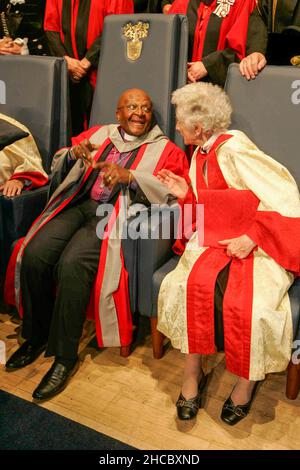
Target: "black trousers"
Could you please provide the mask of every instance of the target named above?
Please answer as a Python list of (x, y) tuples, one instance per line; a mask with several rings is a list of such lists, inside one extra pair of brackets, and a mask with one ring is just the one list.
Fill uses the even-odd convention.
[(224, 351), (224, 335), (223, 312), (223, 300), (229, 277), (230, 262), (219, 274), (216, 281), (214, 297), (214, 314), (215, 336), (215, 344), (218, 351)]
[(71, 118), (72, 122), (72, 135), (76, 136), (85, 130), (85, 122), (89, 124), (92, 103), (93, 95), (93, 89), (87, 77), (82, 79), (80, 83), (76, 84), (70, 81), (69, 89), (70, 95)]
[(100, 219), (96, 216), (97, 202), (89, 199), (65, 210), (46, 225), (39, 231), (26, 247), (21, 267), (21, 278), (22, 300), (24, 309), (23, 336), (35, 344), (48, 342), (46, 356), (54, 355), (68, 359), (74, 359), (77, 355), (79, 341), (81, 336), (92, 286), (97, 272), (101, 245), (101, 241), (96, 234), (96, 226)]

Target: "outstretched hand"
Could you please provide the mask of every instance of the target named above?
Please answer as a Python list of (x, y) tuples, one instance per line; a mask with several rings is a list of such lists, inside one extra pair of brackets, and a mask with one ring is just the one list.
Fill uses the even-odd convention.
[(99, 146), (93, 144), (87, 139), (85, 139), (77, 145), (72, 147), (71, 150), (71, 154), (73, 158), (77, 160), (80, 159), (84, 161), (87, 165), (91, 165), (93, 162), (93, 156), (90, 154), (94, 151), (98, 150)]
[(189, 186), (184, 178), (179, 176), (175, 174), (171, 171), (166, 169), (163, 169), (158, 172), (157, 177), (161, 183), (162, 183), (169, 189), (170, 193), (180, 199), (184, 199), (188, 191)]

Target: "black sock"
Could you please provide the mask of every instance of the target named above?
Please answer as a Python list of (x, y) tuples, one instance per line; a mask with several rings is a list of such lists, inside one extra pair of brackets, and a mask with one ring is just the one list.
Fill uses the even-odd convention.
[(47, 344), (47, 339), (33, 338), (28, 340), (31, 346), (35, 348), (38, 348), (43, 346)]

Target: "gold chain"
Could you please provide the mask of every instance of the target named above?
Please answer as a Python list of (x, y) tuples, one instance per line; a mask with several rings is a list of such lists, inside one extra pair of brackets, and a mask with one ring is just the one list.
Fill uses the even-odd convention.
[(5, 12), (2, 12), (1, 15), (1, 20), (4, 33), (4, 34), (6, 37), (10, 37), (10, 35), (7, 24), (5, 16)]
[(278, 0), (273, 0), (272, 17), (272, 32), (276, 31), (275, 30), (275, 19), (277, 6)]

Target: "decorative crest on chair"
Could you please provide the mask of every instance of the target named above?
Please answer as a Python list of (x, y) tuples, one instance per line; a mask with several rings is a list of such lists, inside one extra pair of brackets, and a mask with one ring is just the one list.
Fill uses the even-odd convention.
[(127, 58), (133, 61), (138, 60), (141, 55), (143, 44), (142, 39), (148, 38), (150, 24), (140, 21), (138, 23), (133, 25), (131, 22), (127, 24), (123, 27), (123, 35), (127, 40)]
[(226, 17), (229, 13), (230, 12), (230, 8), (234, 5), (235, 1), (236, 0), (218, 0), (217, 2), (217, 6), (214, 12), (216, 15), (222, 18)]

